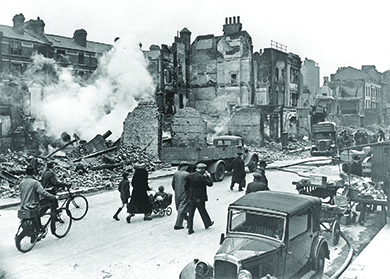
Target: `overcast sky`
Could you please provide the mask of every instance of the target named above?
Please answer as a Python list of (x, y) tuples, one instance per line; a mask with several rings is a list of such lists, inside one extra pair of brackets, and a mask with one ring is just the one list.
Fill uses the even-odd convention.
[(287, 50), (300, 56), (302, 61), (306, 58), (316, 61), (320, 65), (321, 86), (323, 77), (336, 72), (338, 67), (351, 66), (360, 69), (362, 65), (376, 65), (377, 69), (382, 72), (390, 69), (390, 57), (389, 44), (390, 40), (389, 23), (389, 1), (381, 0), (362, 1), (358, 0), (336, 0), (324, 1), (304, 0), (254, 1), (240, 0), (236, 1), (204, 0), (193, 1), (177, 0), (154, 0), (150, 1), (114, 0), (110, 1), (104, 0), (20, 0), (3, 3), (0, 12), (0, 24), (12, 26), (12, 19), (15, 14), (23, 13), (27, 21), (39, 17), (45, 22), (45, 33), (71, 37), (76, 29), (85, 28), (88, 40), (112, 44), (115, 37), (119, 37), (130, 33), (135, 35), (143, 45), (143, 49), (148, 49), (151, 44), (171, 44), (178, 31), (185, 27), (192, 31), (192, 41), (199, 35), (213, 34), (217, 36), (223, 34), (222, 29), (226, 17), (240, 16), (243, 29), (251, 35), (255, 51), (269, 47), (271, 39), (287, 46)]

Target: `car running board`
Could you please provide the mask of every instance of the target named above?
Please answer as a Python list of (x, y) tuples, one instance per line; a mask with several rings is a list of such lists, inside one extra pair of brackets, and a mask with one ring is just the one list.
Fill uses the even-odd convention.
[(312, 270), (310, 271), (300, 278), (303, 279), (308, 279), (312, 278), (315, 274), (315, 272), (316, 271)]

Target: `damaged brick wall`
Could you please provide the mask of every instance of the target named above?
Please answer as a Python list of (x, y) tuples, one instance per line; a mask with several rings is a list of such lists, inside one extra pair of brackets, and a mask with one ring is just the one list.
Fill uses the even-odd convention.
[(207, 123), (203, 118), (198, 111), (191, 107), (187, 107), (179, 110), (173, 117), (171, 126), (172, 130), (172, 146), (177, 147), (185, 147), (189, 146), (194, 147), (202, 147), (207, 145)]
[(159, 147), (161, 143), (162, 132), (161, 125), (161, 117), (157, 107), (156, 103), (152, 102), (140, 102), (136, 108), (131, 112), (129, 113), (124, 122), (123, 128), (123, 132), (121, 138), (121, 146), (126, 147), (135, 146), (144, 149), (148, 153), (152, 155), (158, 156)]
[(202, 113), (213, 114), (226, 110), (232, 105), (247, 105), (252, 103), (253, 82), (252, 59), (252, 39), (246, 31), (241, 31), (234, 34), (225, 35), (216, 37), (212, 35), (198, 36), (191, 46), (190, 67), (190, 76), (189, 80), (191, 89), (191, 93), (189, 96), (189, 106), (193, 107)]
[(233, 112), (228, 125), (229, 134), (243, 137), (244, 141), (246, 145), (257, 146), (261, 146), (263, 141), (264, 127), (264, 116), (259, 106), (249, 106), (245, 107), (236, 107)]

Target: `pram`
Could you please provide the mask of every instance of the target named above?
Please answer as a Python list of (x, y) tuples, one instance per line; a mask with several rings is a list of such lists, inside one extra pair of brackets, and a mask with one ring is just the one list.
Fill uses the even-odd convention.
[(167, 194), (163, 199), (160, 195), (155, 198), (154, 197), (155, 192), (151, 194), (149, 191), (150, 202), (152, 206), (152, 210), (154, 214), (159, 214), (160, 217), (164, 217), (165, 213), (169, 217), (172, 213), (172, 209), (170, 206), (172, 202), (172, 195), (171, 193), (167, 193)]

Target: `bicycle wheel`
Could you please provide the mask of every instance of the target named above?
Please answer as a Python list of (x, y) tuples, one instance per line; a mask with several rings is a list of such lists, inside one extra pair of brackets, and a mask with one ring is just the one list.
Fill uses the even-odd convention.
[(62, 238), (66, 236), (70, 230), (72, 222), (72, 219), (71, 214), (68, 209), (64, 208), (61, 208), (57, 209), (56, 215), (51, 217), (52, 218), (51, 223), (51, 230), (52, 234), (56, 236), (58, 238)]
[(67, 202), (66, 207), (71, 213), (71, 216), (73, 220), (81, 220), (87, 213), (89, 207), (87, 199), (83, 196), (79, 194), (76, 194)]
[(39, 232), (35, 225), (33, 221), (29, 219), (26, 219), (21, 221), (21, 225), (19, 227), (16, 235), (15, 236), (15, 242), (17, 249), (21, 252), (25, 253), (31, 250), (35, 245), (37, 241)]

